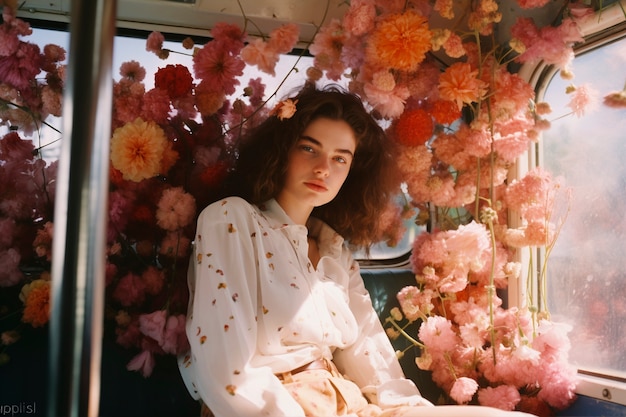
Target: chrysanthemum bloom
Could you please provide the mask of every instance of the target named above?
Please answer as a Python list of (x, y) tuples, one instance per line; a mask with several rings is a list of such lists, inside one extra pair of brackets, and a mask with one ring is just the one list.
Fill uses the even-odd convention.
[(459, 109), (460, 110), (464, 104), (468, 104), (480, 100), (487, 93), (487, 86), (485, 82), (477, 78), (478, 74), (478, 70), (473, 70), (468, 63), (459, 62), (450, 66), (440, 77), (439, 91), (442, 99), (448, 100), (456, 102)]
[(395, 124), (395, 136), (398, 141), (404, 145), (409, 146), (417, 146), (422, 145), (428, 141), (432, 136), (434, 127), (432, 117), (423, 109), (418, 108), (416, 109), (405, 110)]
[(20, 294), (20, 298), (24, 303), (24, 309), (22, 318), (22, 322), (29, 323), (34, 327), (41, 327), (48, 322), (50, 314), (50, 308), (49, 304), (50, 298), (50, 281), (41, 279), (38, 279), (24, 286)]
[(161, 160), (167, 145), (167, 139), (164, 132), (159, 126), (152, 122), (143, 121), (140, 117), (133, 122), (129, 122), (122, 127), (115, 130), (111, 142), (111, 161), (113, 166), (123, 174), (124, 179), (138, 182), (145, 179), (153, 177), (159, 174), (161, 169)]
[(175, 231), (188, 225), (193, 220), (196, 210), (195, 198), (190, 194), (186, 193), (182, 187), (175, 187), (164, 190), (158, 204), (156, 216), (158, 226), (169, 231)]
[(424, 59), (427, 52), (431, 50), (431, 40), (432, 34), (428, 26), (428, 19), (411, 9), (401, 14), (393, 14), (385, 17), (377, 24), (375, 29), (369, 37), (366, 49), (366, 60), (376, 66), (386, 67), (408, 72), (415, 71)]
[(214, 40), (209, 42), (193, 56), (193, 66), (196, 77), (206, 83), (208, 83), (213, 91), (223, 91), (226, 95), (235, 93), (235, 86), (240, 84), (238, 79), (243, 73), (245, 63), (239, 56), (235, 56), (228, 50), (229, 46), (226, 42), (219, 42)]

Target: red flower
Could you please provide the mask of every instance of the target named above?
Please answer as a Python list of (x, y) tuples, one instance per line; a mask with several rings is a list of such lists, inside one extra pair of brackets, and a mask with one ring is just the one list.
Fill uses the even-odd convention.
[(407, 110), (401, 115), (396, 124), (395, 127), (396, 140), (402, 144), (408, 146), (415, 146), (422, 145), (430, 139), (433, 133), (433, 122), (431, 117), (424, 109), (413, 109), (411, 110)]
[(187, 67), (179, 64), (174, 65), (168, 65), (164, 68), (160, 68), (155, 75), (155, 87), (168, 91), (168, 94), (172, 99), (184, 96), (191, 92), (193, 81), (192, 77)]

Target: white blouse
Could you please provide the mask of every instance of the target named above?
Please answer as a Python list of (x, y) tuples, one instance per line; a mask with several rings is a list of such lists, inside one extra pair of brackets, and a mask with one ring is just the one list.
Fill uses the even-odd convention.
[(294, 224), (274, 199), (257, 208), (240, 198), (231, 197), (207, 206), (199, 216), (194, 250), (188, 275), (190, 298), (186, 330), (192, 350), (179, 358), (180, 372), (192, 397), (204, 401), (216, 416), (304, 416), (302, 409), (289, 394), (275, 374), (292, 370), (322, 357), (332, 359), (342, 373), (357, 384), (368, 399), (384, 408), (399, 404), (432, 405), (420, 395), (413, 382), (405, 378), (390, 342), (374, 310), (355, 261), (344, 244), (343, 238), (322, 221), (311, 218), (307, 226), (317, 239), (321, 258), (316, 269), (308, 259), (307, 227)]

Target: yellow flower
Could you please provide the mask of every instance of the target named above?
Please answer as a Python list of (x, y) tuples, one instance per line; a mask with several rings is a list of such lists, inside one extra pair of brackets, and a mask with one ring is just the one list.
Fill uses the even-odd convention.
[(147, 122), (138, 118), (114, 131), (111, 141), (111, 161), (114, 167), (122, 173), (124, 179), (137, 182), (158, 175), (161, 171), (161, 161), (168, 147), (167, 139), (163, 130), (153, 122)]
[(401, 14), (392, 14), (382, 20), (376, 27), (369, 39), (366, 51), (367, 60), (377, 66), (382, 66), (408, 72), (415, 71), (424, 59), (426, 54), (431, 48), (432, 33), (429, 29), (427, 18), (414, 11), (408, 10)]

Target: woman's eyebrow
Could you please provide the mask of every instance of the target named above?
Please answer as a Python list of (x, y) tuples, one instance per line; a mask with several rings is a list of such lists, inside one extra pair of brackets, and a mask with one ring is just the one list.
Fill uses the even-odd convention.
[[(309, 136), (303, 135), (299, 139), (304, 140), (311, 142), (316, 145), (323, 148), (323, 146), (321, 142)], [(354, 154), (351, 150), (347, 149), (338, 148), (333, 151), (344, 154), (346, 154), (354, 158)]]

